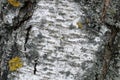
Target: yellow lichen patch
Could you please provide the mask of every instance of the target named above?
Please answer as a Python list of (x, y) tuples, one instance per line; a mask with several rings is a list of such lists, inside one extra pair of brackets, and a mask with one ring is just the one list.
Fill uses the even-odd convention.
[(79, 27), (81, 29), (83, 26), (81, 22), (77, 22), (78, 29)]
[(10, 59), (8, 63), (9, 65), (9, 70), (11, 71), (15, 71), (23, 66), (23, 64), (22, 60), (18, 57), (15, 57), (11, 59), (11, 61)]
[(21, 4), (19, 1), (13, 0), (8, 0), (8, 1), (12, 6), (19, 7)]

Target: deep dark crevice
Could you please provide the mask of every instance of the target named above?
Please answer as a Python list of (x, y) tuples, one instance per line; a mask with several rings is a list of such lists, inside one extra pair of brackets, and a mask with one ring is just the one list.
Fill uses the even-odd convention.
[(30, 33), (32, 26), (31, 25), (25, 30), (27, 31), (25, 39), (24, 48), (26, 52), (26, 47), (25, 46), (28, 41)]
[(32, 28), (31, 24), (26, 30), (27, 30), (25, 41), (25, 45), (26, 44), (29, 38), (31, 28)]
[(35, 75), (37, 71), (37, 67), (38, 61), (36, 60), (34, 60), (34, 72), (33, 70), (34, 74)]
[(96, 73), (95, 76), (95, 80), (98, 80), (98, 73)]
[(33, 3), (30, 1), (26, 1), (23, 7), (21, 7), (19, 11), (18, 16), (13, 19), (13, 27), (12, 25), (14, 31), (15, 30), (16, 30), (23, 25), (25, 21), (27, 21), (32, 17), (35, 5), (35, 3)]

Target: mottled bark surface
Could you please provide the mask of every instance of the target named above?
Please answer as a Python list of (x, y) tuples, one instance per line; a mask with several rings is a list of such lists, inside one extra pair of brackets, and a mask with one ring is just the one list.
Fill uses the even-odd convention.
[(14, 6), (11, 4), (6, 0), (1, 0), (1, 13), (0, 11), (1, 17), (0, 15), (1, 19), (0, 17), (1, 21), (0, 19), (1, 23), (0, 21), (0, 47), (1, 45), (0, 50), (1, 50), (0, 52), (1, 62), (0, 60), (1, 64), (1, 68), (0, 66), (1, 72), (1, 80), (9, 80), (8, 75), (8, 74), (12, 73), (9, 71), (8, 62), (11, 58), (12, 58), (16, 56), (19, 56), (20, 58), (21, 54), (20, 49), (18, 43), (17, 44), (18, 37), (17, 37), (20, 31), (18, 29), (22, 28), (23, 24), (24, 26), (25, 21), (28, 21), (32, 16), (33, 10), (35, 6), (35, 2), (31, 2), (30, 0), (21, 2), (23, 5), (24, 6), (20, 6), (18, 7)]
[[(0, 70), (1, 73), (0, 80), (119, 80), (120, 71), (119, 70), (120, 65), (118, 64), (120, 59), (119, 56), (120, 36), (119, 29), (119, 25), (109, 24), (109, 20), (107, 16), (107, 8), (109, 8), (109, 4), (105, 9), (104, 14), (99, 13), (102, 11), (103, 1), (89, 0), (91, 1), (85, 0), (29, 0), (17, 0), (22, 4), (18, 7), (15, 7), (6, 0), (1, 0), (0, 3), (0, 41)], [(10, 71), (8, 65), (8, 61), (16, 56), (21, 58), (23, 62), (23, 67), (15, 71)], [(102, 19), (107, 22), (101, 23), (100, 18), (102, 14)], [(115, 22), (119, 21), (119, 18), (114, 18)], [(113, 2), (111, 5), (118, 4)], [(79, 22), (80, 26), (77, 25)], [(77, 28), (81, 27), (81, 29)]]

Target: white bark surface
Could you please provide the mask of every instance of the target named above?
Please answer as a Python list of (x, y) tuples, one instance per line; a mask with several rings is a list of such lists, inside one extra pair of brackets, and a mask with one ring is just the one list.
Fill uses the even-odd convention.
[[(36, 47), (37, 52), (38, 50), (39, 56), (36, 75), (33, 74), (34, 65), (28, 65), (27, 63), (27, 59), (24, 59), (24, 66), (16, 72), (15, 72), (8, 76), (12, 76), (15, 75), (15, 79), (13, 80), (79, 80), (75, 78), (79, 73), (79, 77), (83, 77), (82, 76), (87, 69), (91, 68), (96, 59), (95, 58), (95, 52), (99, 50), (98, 49), (102, 40), (101, 39), (99, 35), (99, 37), (92, 34), (88, 32), (83, 28), (84, 29), (79, 29), (75, 27), (76, 21), (81, 15), (83, 15), (80, 9), (80, 5), (76, 3), (72, 0), (40, 0), (40, 1), (37, 5), (36, 9), (31, 20), (27, 23), (27, 27), (28, 25), (32, 25), (33, 26), (31, 31), (30, 34), (30, 38), (28, 41), (27, 45), (34, 44)], [(18, 43), (22, 46), (24, 46), (24, 38), (20, 37), (22, 38), (19, 38)], [(24, 54), (31, 52), (29, 51), (34, 47), (33, 45), (29, 48), (28, 46), (26, 53), (23, 49)], [(73, 24), (75, 28), (73, 29), (71, 29), (69, 28), (71, 24)], [(41, 39), (39, 38), (42, 33), (43, 38)], [(20, 35), (22, 34), (23, 36), (26, 34), (22, 33)], [(30, 63), (34, 63), (34, 61), (33, 61)]]

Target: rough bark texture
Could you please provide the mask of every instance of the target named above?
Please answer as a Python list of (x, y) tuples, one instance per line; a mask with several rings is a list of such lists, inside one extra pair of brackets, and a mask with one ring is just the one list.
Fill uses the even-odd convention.
[[(120, 35), (119, 30), (120, 26), (117, 24), (120, 20), (115, 16), (119, 15), (119, 12), (113, 13), (116, 14), (113, 19), (113, 24), (109, 23), (109, 17), (111, 14), (107, 15), (105, 14), (111, 13), (107, 10), (112, 4), (118, 4), (114, 2), (110, 2), (110, 0), (106, 0), (106, 5), (103, 10), (103, 1), (93, 0), (36, 0), (18, 0), (22, 5), (18, 7), (12, 5), (6, 0), (1, 0), (0, 3), (0, 60), (0, 74), (1, 72), (0, 80), (119, 80), (119, 76), (120, 72), (119, 69), (120, 65), (118, 63), (120, 59), (119, 56), (120, 40)], [(8, 65), (8, 61), (16, 56), (20, 57), (23, 60), (24, 66), (16, 71), (10, 71)], [(77, 25), (78, 21), (82, 25), (82, 29), (78, 29), (79, 26)], [(100, 20), (102, 14), (103, 24)], [(104, 13), (101, 14), (102, 9)], [(110, 5), (109, 7), (108, 2)]]
[[(0, 47), (1, 45), (0, 49), (1, 61), (0, 60), (1, 64), (1, 68), (0, 66), (1, 72), (1, 80), (9, 80), (8, 78), (8, 74), (10, 73), (8, 65), (8, 61), (12, 58), (16, 56), (20, 56), (18, 57), (22, 56), (20, 54), (20, 49), (19, 49), (17, 41), (18, 37), (17, 37), (19, 33), (18, 29), (22, 28), (26, 20), (27, 22), (32, 16), (34, 10), (35, 4), (37, 2), (32, 2), (29, 0), (27, 0), (22, 3), (24, 5), (21, 7), (16, 7), (10, 4), (9, 3), (7, 0), (3, 1), (5, 0), (1, 0), (1, 10), (0, 14), (1, 14), (0, 22), (1, 20), (0, 25)], [(11, 15), (9, 14), (13, 14), (13, 16)]]

